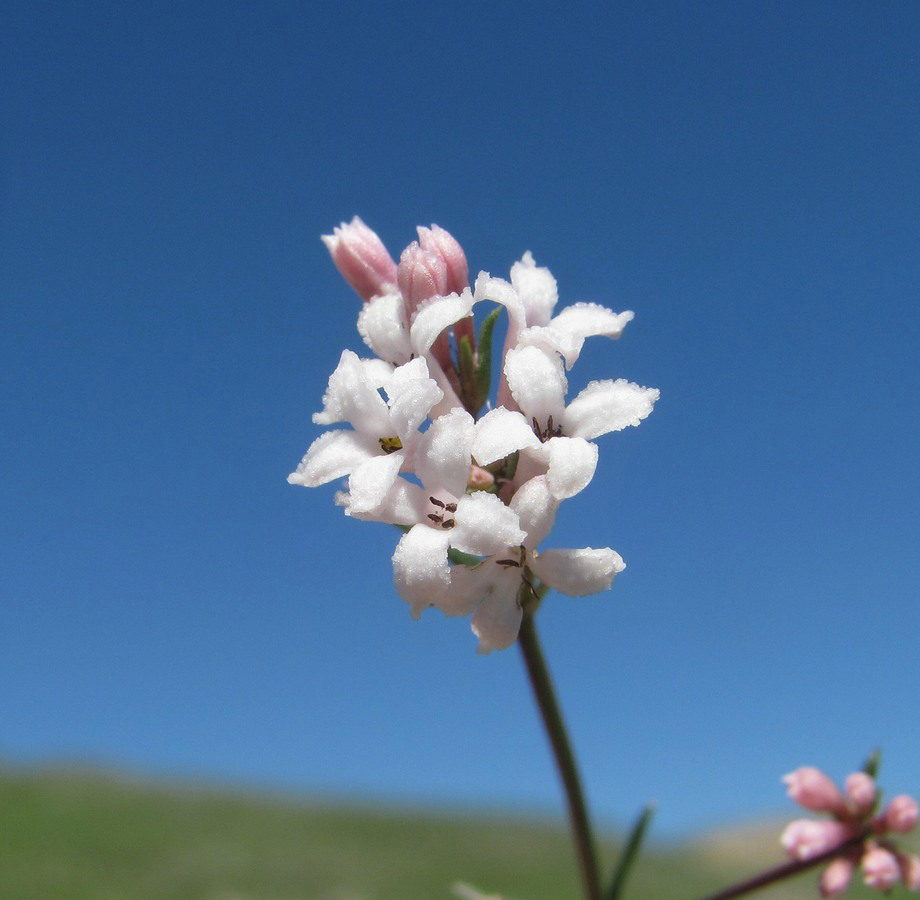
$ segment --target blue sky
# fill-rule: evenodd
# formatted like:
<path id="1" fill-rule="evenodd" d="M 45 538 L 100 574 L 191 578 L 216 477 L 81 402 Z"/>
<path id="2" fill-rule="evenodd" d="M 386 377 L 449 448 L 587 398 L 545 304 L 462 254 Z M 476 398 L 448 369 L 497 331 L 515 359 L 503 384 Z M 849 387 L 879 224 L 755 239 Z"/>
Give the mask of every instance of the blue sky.
<path id="1" fill-rule="evenodd" d="M 916 726 L 918 593 L 920 238 L 920 11 L 914 3 L 677 3 L 534 5 L 406 3 L 392 9 L 274 2 L 170 5 L 8 3 L 4 11 L 0 203 L 0 758 L 15 761 L 77 760 L 137 771 L 420 803 L 557 812 L 562 799 L 516 650 L 479 657 L 466 623 L 430 613 L 415 624 L 391 585 L 392 529 L 346 520 L 332 502 L 333 488 L 306 491 L 284 481 L 319 430 L 310 420 L 342 348 L 362 349 L 354 326 L 359 303 L 339 278 L 317 236 L 358 212 L 397 254 L 419 224 L 440 223 L 464 244 L 472 269 L 504 274 L 527 248 L 558 277 L 563 304 L 585 299 L 637 313 L 620 342 L 592 342 L 571 377 L 576 391 L 593 378 L 623 377 L 662 389 L 656 412 L 639 428 L 600 439 L 601 463 L 591 489 L 563 505 L 552 546 L 614 546 L 629 565 L 610 593 L 577 600 L 551 594 L 540 615 L 542 633 L 597 817 L 615 826 L 654 798 L 663 837 L 785 810 L 780 774 L 809 763 L 842 777 L 879 744 L 887 751 L 882 781 L 893 791 L 920 791 L 920 730 Z"/>

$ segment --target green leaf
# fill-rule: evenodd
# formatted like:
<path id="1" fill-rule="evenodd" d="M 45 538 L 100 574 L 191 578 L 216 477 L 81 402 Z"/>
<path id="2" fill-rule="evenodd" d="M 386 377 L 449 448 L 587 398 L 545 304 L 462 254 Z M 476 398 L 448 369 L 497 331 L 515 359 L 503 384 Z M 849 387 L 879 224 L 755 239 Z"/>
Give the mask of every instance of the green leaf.
<path id="1" fill-rule="evenodd" d="M 630 832 L 627 842 L 621 854 L 612 878 L 610 886 L 605 896 L 605 900 L 619 900 L 626 882 L 652 818 L 655 810 L 654 804 L 648 804 L 644 808 Z"/>
<path id="2" fill-rule="evenodd" d="M 468 554 L 453 548 L 448 549 L 448 559 L 453 563 L 462 565 L 473 566 L 477 565 L 482 562 L 481 558 L 474 555 Z"/>
<path id="3" fill-rule="evenodd" d="M 465 335 L 460 340 L 458 351 L 459 375 L 462 386 L 470 385 L 475 383 L 475 369 L 474 356 L 470 342 L 469 337 Z"/>
<path id="4" fill-rule="evenodd" d="M 881 748 L 876 748 L 862 766 L 862 771 L 876 780 L 880 767 L 881 759 Z"/>
<path id="5" fill-rule="evenodd" d="M 491 350 L 494 327 L 503 307 L 498 306 L 483 321 L 480 330 L 478 341 L 478 357 L 475 378 L 477 393 L 481 406 L 488 397 L 491 384 Z"/>

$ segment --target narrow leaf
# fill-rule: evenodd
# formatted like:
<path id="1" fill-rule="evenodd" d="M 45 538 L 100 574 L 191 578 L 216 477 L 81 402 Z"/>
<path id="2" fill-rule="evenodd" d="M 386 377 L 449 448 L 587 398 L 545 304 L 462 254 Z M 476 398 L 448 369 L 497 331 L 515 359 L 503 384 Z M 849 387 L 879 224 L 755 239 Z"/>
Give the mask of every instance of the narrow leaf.
<path id="1" fill-rule="evenodd" d="M 879 771 L 881 760 L 881 748 L 876 748 L 862 766 L 862 771 L 874 779 L 876 779 Z"/>
<path id="2" fill-rule="evenodd" d="M 604 900 L 619 900 L 626 882 L 654 813 L 655 809 L 654 804 L 647 804 L 633 826 L 618 862 L 609 888 Z"/>
<path id="3" fill-rule="evenodd" d="M 478 396 L 483 404 L 489 394 L 491 383 L 491 351 L 494 328 L 502 307 L 498 306 L 483 320 L 480 330 L 478 342 L 478 358 L 475 379 Z"/>

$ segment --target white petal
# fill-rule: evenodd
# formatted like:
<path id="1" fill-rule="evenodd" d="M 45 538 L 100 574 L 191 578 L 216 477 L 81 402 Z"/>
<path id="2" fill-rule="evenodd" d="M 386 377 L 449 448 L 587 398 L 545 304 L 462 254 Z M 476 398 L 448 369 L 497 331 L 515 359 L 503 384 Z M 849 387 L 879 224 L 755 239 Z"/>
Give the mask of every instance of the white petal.
<path id="1" fill-rule="evenodd" d="M 336 502 L 345 507 L 345 514 L 364 521 L 373 521 L 402 526 L 412 526 L 423 521 L 429 505 L 424 489 L 398 476 L 380 504 L 369 510 L 351 510 L 351 496 L 344 492 L 337 495 Z"/>
<path id="2" fill-rule="evenodd" d="M 524 306 L 511 284 L 502 279 L 491 277 L 487 272 L 480 272 L 475 282 L 474 301 L 493 300 L 504 306 L 508 313 L 509 321 L 502 353 L 502 359 L 506 359 L 508 351 L 517 346 L 519 335 L 526 325 Z M 503 363 L 497 391 L 497 405 L 516 410 L 517 406 L 508 385 Z"/>
<path id="3" fill-rule="evenodd" d="M 404 446 L 416 437 L 417 430 L 428 416 L 431 409 L 443 397 L 443 393 L 429 375 L 426 361 L 422 358 L 417 358 L 397 368 L 394 372 L 386 390 L 389 398 L 390 418 L 396 435 L 399 436 Z"/>
<path id="4" fill-rule="evenodd" d="M 415 526 L 400 539 L 393 557 L 394 576 L 397 592 L 412 606 L 412 615 L 417 618 L 425 608 L 434 604 L 449 589 L 450 575 L 447 557 L 448 545 L 447 532 L 440 532 L 420 524 Z"/>
<path id="5" fill-rule="evenodd" d="M 381 389 L 388 390 L 390 384 L 392 380 L 395 369 L 394 365 L 381 359 L 375 358 L 361 360 L 365 375 L 369 383 L 376 389 Z"/>
<path id="6" fill-rule="evenodd" d="M 527 419 L 535 418 L 541 429 L 547 427 L 549 418 L 553 418 L 555 427 L 561 425 L 565 406 L 564 398 L 568 387 L 561 360 L 557 354 L 549 354 L 538 348 L 530 346 L 511 349 L 506 355 L 504 370 L 512 395 Z"/>
<path id="7" fill-rule="evenodd" d="M 547 475 L 549 486 L 555 496 L 560 500 L 571 497 L 583 490 L 590 482 L 596 469 L 598 457 L 598 449 L 596 445 L 581 438 L 557 437 L 551 439 L 544 445 L 548 456 L 548 468 Z"/>
<path id="8" fill-rule="evenodd" d="M 444 330 L 472 312 L 473 296 L 468 288 L 463 293 L 431 298 L 423 303 L 414 315 L 410 330 L 410 337 L 413 350 L 417 355 L 424 355 L 429 351 L 435 340 Z"/>
<path id="9" fill-rule="evenodd" d="M 408 324 L 406 320 L 403 299 L 399 293 L 378 296 L 363 304 L 357 323 L 358 330 L 366 344 L 382 359 L 398 364 L 407 361 L 412 354 Z"/>
<path id="10" fill-rule="evenodd" d="M 538 327 L 528 327 L 521 332 L 518 343 L 519 346 L 532 346 L 537 347 L 547 353 L 559 353 L 565 360 L 567 369 L 569 369 L 577 358 L 585 340 L 550 326 L 540 326 Z"/>
<path id="11" fill-rule="evenodd" d="M 499 407 L 492 410 L 476 422 L 472 454 L 479 464 L 484 466 L 507 456 L 515 451 L 528 447 L 539 447 L 540 441 L 536 436 L 531 425 L 520 413 Z"/>
<path id="12" fill-rule="evenodd" d="M 484 653 L 507 648 L 517 640 L 523 615 L 522 611 L 517 602 L 517 593 L 496 590 L 481 602 L 471 624 L 472 631 L 480 640 L 477 652 Z M 521 584 L 518 578 L 517 585 Z"/>
<path id="13" fill-rule="evenodd" d="M 527 251 L 520 262 L 515 263 L 511 269 L 511 283 L 524 305 L 527 326 L 541 326 L 548 323 L 558 299 L 557 281 L 546 267 L 537 267 L 531 253 Z"/>
<path id="14" fill-rule="evenodd" d="M 471 460 L 471 448 L 474 432 L 473 418 L 464 410 L 458 408 L 436 419 L 420 439 L 417 449 L 415 470 L 427 491 L 434 492 L 444 491 L 456 497 L 463 495 L 468 482 Z"/>
<path id="15" fill-rule="evenodd" d="M 377 449 L 372 440 L 353 431 L 333 430 L 320 435 L 311 445 L 296 470 L 288 476 L 288 483 L 312 487 L 324 484 L 348 474 L 361 463 L 374 456 Z"/>
<path id="16" fill-rule="evenodd" d="M 596 549 L 585 548 L 579 549 L 549 550 L 539 554 L 531 563 L 531 567 L 541 581 L 564 594 L 571 596 L 582 596 L 596 593 L 610 587 L 615 575 L 625 569 L 625 564 L 619 554 L 609 548 Z"/>
<path id="17" fill-rule="evenodd" d="M 524 305 L 510 283 L 500 278 L 492 278 L 487 272 L 480 272 L 476 280 L 474 288 L 474 296 L 475 302 L 490 300 L 498 303 L 505 307 L 509 316 L 509 332 L 514 332 L 514 340 L 515 344 L 517 335 L 526 324 Z"/>
<path id="18" fill-rule="evenodd" d="M 590 440 L 608 432 L 620 430 L 628 426 L 635 426 L 651 412 L 660 392 L 656 389 L 642 387 L 623 379 L 591 382 L 569 405 L 562 421 L 564 430 L 567 435 L 584 438 Z"/>
<path id="19" fill-rule="evenodd" d="M 455 516 L 456 524 L 450 531 L 450 544 L 463 552 L 481 556 L 488 556 L 521 544 L 526 536 L 519 526 L 517 514 L 507 506 L 495 495 L 479 491 L 460 498 Z"/>
<path id="20" fill-rule="evenodd" d="M 584 339 L 594 336 L 602 336 L 618 340 L 627 324 L 635 317 L 631 310 L 618 313 L 597 304 L 580 302 L 568 306 L 550 321 L 549 326 L 553 331 L 564 333 L 575 339 L 577 346 L 576 353 L 566 355 L 567 368 L 571 368 L 576 360 Z"/>
<path id="21" fill-rule="evenodd" d="M 497 590 L 509 591 L 515 595 L 520 583 L 520 570 L 516 570 L 517 574 L 511 574 L 510 579 L 507 571 L 492 560 L 486 560 L 474 566 L 455 565 L 451 567 L 451 580 L 449 589 L 436 605 L 445 614 L 451 616 L 460 616 L 472 613 L 484 599 Z"/>
<path id="22" fill-rule="evenodd" d="M 523 542 L 531 549 L 536 548 L 549 533 L 554 523 L 556 512 L 561 501 L 552 494 L 547 476 L 538 476 L 524 483 L 515 493 L 510 503 L 510 508 L 518 514 L 520 526 L 527 536 Z"/>
<path id="23" fill-rule="evenodd" d="M 375 438 L 388 435 L 390 427 L 389 415 L 386 404 L 376 388 L 371 382 L 361 360 L 352 351 L 344 350 L 337 367 L 330 377 L 323 399 L 324 411 L 314 414 L 313 421 L 317 424 L 327 424 L 343 421 L 349 422 L 357 431 Z"/>
<path id="24" fill-rule="evenodd" d="M 348 480 L 349 506 L 352 515 L 373 510 L 382 503 L 387 493 L 393 486 L 405 457 L 403 450 L 387 455 L 379 455 L 365 461 L 353 470 Z"/>

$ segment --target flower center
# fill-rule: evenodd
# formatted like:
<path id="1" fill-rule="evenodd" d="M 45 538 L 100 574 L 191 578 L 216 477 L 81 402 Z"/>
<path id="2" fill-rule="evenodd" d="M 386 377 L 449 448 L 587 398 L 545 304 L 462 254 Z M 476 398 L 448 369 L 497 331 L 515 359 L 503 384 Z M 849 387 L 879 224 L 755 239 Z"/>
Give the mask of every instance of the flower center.
<path id="1" fill-rule="evenodd" d="M 382 437 L 378 439 L 382 452 L 387 455 L 402 449 L 403 446 L 399 437 L 397 436 L 393 436 L 391 437 Z"/>
<path id="2" fill-rule="evenodd" d="M 546 427 L 541 430 L 539 423 L 536 417 L 532 417 L 532 428 L 536 436 L 544 443 L 553 437 L 558 437 L 562 435 L 562 426 L 554 426 L 553 416 L 551 414 L 547 420 Z"/>
<path id="3" fill-rule="evenodd" d="M 456 523 L 453 514 L 457 512 L 457 502 L 445 502 L 431 495 L 428 499 L 437 512 L 428 513 L 427 517 L 434 525 L 444 529 L 449 529 L 454 527 Z"/>

